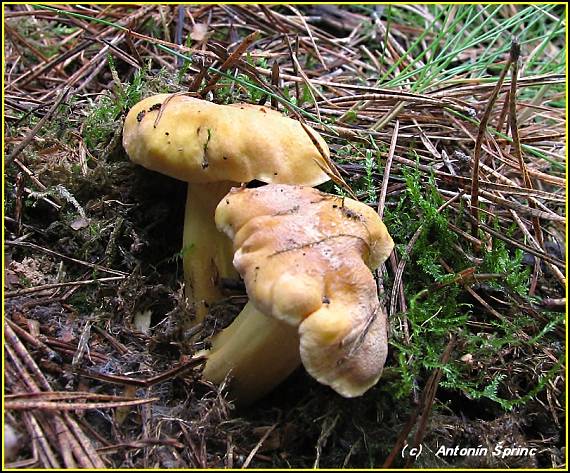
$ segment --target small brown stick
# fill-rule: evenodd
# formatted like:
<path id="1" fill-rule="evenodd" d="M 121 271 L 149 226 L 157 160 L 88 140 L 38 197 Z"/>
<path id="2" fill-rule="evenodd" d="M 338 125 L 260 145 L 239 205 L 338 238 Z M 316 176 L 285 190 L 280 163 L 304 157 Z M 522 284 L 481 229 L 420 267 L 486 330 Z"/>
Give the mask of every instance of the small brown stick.
<path id="1" fill-rule="evenodd" d="M 392 104 L 392 102 L 399 102 L 403 101 L 419 105 L 428 105 L 436 107 L 446 107 L 465 112 L 465 108 L 439 99 L 434 99 L 427 95 L 397 90 L 381 89 L 381 92 L 360 94 L 358 95 L 347 95 L 329 99 L 326 103 L 335 104 L 350 104 L 353 102 L 359 102 L 364 100 L 370 103 Z M 313 81 L 318 84 L 320 81 Z"/>
<path id="2" fill-rule="evenodd" d="M 104 282 L 117 281 L 125 279 L 125 276 L 119 276 L 115 277 L 111 277 L 88 280 L 78 281 L 73 281 L 61 283 L 57 283 L 47 284 L 39 286 L 12 291 L 5 292 L 5 297 L 7 298 L 20 296 L 51 289 L 54 289 L 62 287 L 77 286 L 84 286 Z"/>
<path id="3" fill-rule="evenodd" d="M 510 91 L 506 91 L 505 98 L 502 110 L 497 121 L 496 127 L 497 131 L 501 132 L 502 129 L 506 119 L 509 108 L 510 96 Z"/>
<path id="4" fill-rule="evenodd" d="M 313 78 L 312 83 L 318 85 L 331 89 L 338 93 L 338 89 L 343 90 L 352 90 L 360 93 L 362 95 L 345 95 L 329 99 L 329 103 L 338 103 L 355 102 L 355 105 L 359 105 L 362 100 L 372 100 L 379 101 L 391 99 L 409 101 L 415 103 L 449 108 L 465 114 L 470 114 L 473 109 L 466 105 L 455 100 L 452 100 L 447 97 L 439 97 L 400 90 L 396 90 L 385 88 L 355 85 L 350 83 L 337 83 Z M 281 75 L 283 79 L 297 83 L 303 82 L 303 78 L 293 75 L 282 73 Z M 270 69 L 257 68 L 258 72 L 269 77 L 271 73 Z M 295 70 L 294 74 L 299 74 Z"/>
<path id="5" fill-rule="evenodd" d="M 18 159 L 14 159 L 14 163 L 23 170 L 26 175 L 42 190 L 45 191 L 47 188 L 36 176 L 32 170 L 31 170 L 20 161 Z M 60 201 L 57 197 L 53 196 L 54 200 L 58 203 L 60 203 Z M 54 208 L 59 209 L 59 207 L 56 203 Z"/>
<path id="6" fill-rule="evenodd" d="M 259 33 L 256 31 L 247 36 L 241 43 L 233 53 L 231 53 L 218 69 L 223 72 L 234 64 L 247 49 L 248 47 L 258 39 Z M 221 75 L 216 72 L 208 82 L 202 91 L 200 92 L 202 96 L 204 96 L 213 89 L 216 83 L 221 79 Z"/>
<path id="7" fill-rule="evenodd" d="M 60 451 L 65 465 L 72 467 L 75 463 L 71 450 L 77 456 L 77 444 L 70 431 L 60 417 L 59 413 L 52 416 L 50 426 L 56 430 L 46 438 L 44 431 L 33 414 L 26 412 L 24 418 L 30 420 L 27 424 L 28 432 L 33 432 L 32 439 L 39 440 L 38 453 L 43 465 L 57 465 L 57 461 L 49 444 L 48 439 L 56 438 L 59 443 Z M 19 378 L 31 392 L 19 393 L 13 396 L 8 395 L 8 397 L 42 397 L 51 395 L 51 388 L 24 347 L 12 331 L 10 325 L 5 325 L 5 331 L 9 344 L 5 348 L 12 361 L 12 365 L 17 370 Z M 37 385 L 12 349 L 12 346 L 27 366 L 31 369 L 37 379 L 48 392 L 40 392 Z M 85 467 L 93 467 L 88 462 Z"/>
<path id="8" fill-rule="evenodd" d="M 533 189 L 533 185 L 528 172 L 523 156 L 518 126 L 516 106 L 517 81 L 518 77 L 518 66 L 520 55 L 520 45 L 517 40 L 513 40 L 511 44 L 510 60 L 512 64 L 511 85 L 509 107 L 509 121 L 514 148 L 514 154 L 519 164 L 525 187 L 529 189 Z M 536 240 L 540 247 L 544 250 L 544 239 L 538 216 L 533 216 L 532 219 Z M 529 199 L 529 207 L 537 208 L 533 201 Z"/>
<path id="9" fill-rule="evenodd" d="M 34 415 L 26 412 L 25 414 L 29 414 L 25 418 L 27 421 L 27 431 L 34 434 L 31 434 L 32 442 L 37 442 L 37 446 L 38 454 L 44 467 L 61 469 L 61 467 L 50 444 L 47 439 L 43 429 Z"/>
<path id="10" fill-rule="evenodd" d="M 5 321 L 11 328 L 19 338 L 23 339 L 44 353 L 47 353 L 48 357 L 52 358 L 52 359 L 57 357 L 56 352 L 49 347 L 44 343 L 20 327 L 11 320 L 7 319 Z"/>
<path id="11" fill-rule="evenodd" d="M 327 174 L 332 181 L 347 191 L 351 198 L 357 200 L 356 196 L 350 187 L 342 177 L 339 172 L 334 162 L 327 155 L 318 141 L 314 136 L 315 132 L 304 123 L 304 120 L 299 122 L 319 152 L 324 163 L 315 160 L 316 164 Z"/>
<path id="12" fill-rule="evenodd" d="M 199 64 L 199 73 L 195 74 L 194 78 L 192 82 L 189 86 L 188 88 L 189 92 L 191 92 L 196 93 L 198 90 L 200 86 L 208 71 L 208 66 L 206 66 L 205 61 L 203 64 Z"/>
<path id="13" fill-rule="evenodd" d="M 77 443 L 70 434 L 69 429 L 67 429 L 60 416 L 54 416 L 53 419 L 55 437 L 57 440 L 59 448 L 58 450 L 63 459 L 63 462 L 66 468 L 77 470 L 77 464 L 75 461 L 73 453 L 74 447 L 77 448 Z M 86 466 L 91 468 L 91 465 Z"/>
<path id="14" fill-rule="evenodd" d="M 555 299 L 550 298 L 546 299 L 545 299 L 541 302 L 541 306 L 548 310 L 563 312 L 566 310 L 567 303 L 566 302 L 566 298 Z"/>
<path id="15" fill-rule="evenodd" d="M 38 58 L 47 63 L 48 58 L 40 51 L 36 48 L 21 35 L 18 31 L 11 27 L 9 23 L 4 23 L 5 32 L 9 36 L 13 36 L 15 40 L 19 42 L 23 45 L 30 51 Z"/>
<path id="16" fill-rule="evenodd" d="M 150 403 L 157 401 L 160 399 L 155 397 L 156 398 L 141 399 L 137 399 L 129 401 L 103 402 L 84 403 L 80 402 L 76 403 L 73 402 L 69 403 L 42 401 L 5 401 L 4 406 L 6 409 L 19 410 L 31 410 L 35 409 L 42 410 L 48 410 L 69 411 L 97 409 L 127 407 Z"/>
<path id="17" fill-rule="evenodd" d="M 297 35 L 296 40 L 296 49 L 294 53 L 289 36 L 285 33 L 285 37 L 287 41 L 287 44 L 291 60 L 293 67 L 293 71 L 297 80 L 294 82 L 296 94 L 297 103 L 300 103 L 300 99 L 301 95 L 299 86 L 299 82 L 303 80 L 302 78 L 298 78 L 299 72 L 297 67 L 298 61 L 294 60 L 295 55 L 298 54 L 299 44 L 299 40 Z"/>
<path id="18" fill-rule="evenodd" d="M 150 439 L 143 439 L 131 442 L 122 443 L 109 445 L 97 449 L 97 452 L 104 453 L 112 453 L 117 450 L 123 448 L 128 448 L 137 449 L 144 448 L 148 446 L 161 445 L 171 446 L 180 449 L 186 448 L 187 446 L 179 442 L 174 439 Z"/>
<path id="19" fill-rule="evenodd" d="M 104 446 L 109 446 L 113 443 L 99 433 L 94 426 L 83 417 L 78 419 L 78 427 L 80 426 L 81 430 L 84 430 L 89 437 L 90 438 Z M 67 416 L 69 414 L 65 413 L 63 414 Z"/>
<path id="20" fill-rule="evenodd" d="M 105 267 L 95 263 L 91 263 L 68 256 L 43 247 L 32 243 L 15 241 L 6 241 L 4 245 L 11 246 L 15 246 L 31 248 L 37 250 L 44 252 L 51 255 L 56 256 L 81 265 L 89 267 L 96 270 L 120 276 L 128 276 L 128 273 L 121 271 Z"/>
<path id="21" fill-rule="evenodd" d="M 29 388 L 34 391 L 40 391 L 36 383 L 36 382 L 40 384 L 41 388 L 49 391 L 51 388 L 47 380 L 31 356 L 26 348 L 12 329 L 9 324 L 4 324 L 4 332 L 6 343 L 5 348 L 11 355 L 11 346 L 13 350 L 13 361 L 20 364 L 19 359 L 22 360 L 23 364 L 31 371 L 35 378 L 35 382 L 32 378 L 23 368 L 22 364 L 21 366 L 20 375 L 27 378 L 29 382 L 27 383 Z"/>
<path id="22" fill-rule="evenodd" d="M 194 459 L 194 463 L 200 468 L 206 469 L 207 465 L 207 461 L 205 457 L 196 445 L 182 421 L 181 420 L 179 425 L 184 435 L 187 444 L 192 455 Z"/>
<path id="23" fill-rule="evenodd" d="M 407 308 L 403 285 L 401 279 L 399 283 L 398 294 L 400 306 L 400 311 L 405 314 Z M 410 343 L 410 335 L 409 326 L 407 318 L 399 318 L 400 326 L 404 334 L 404 339 L 407 345 Z M 389 258 L 390 263 L 393 273 L 396 274 L 399 265 L 399 261 L 395 251 L 392 251 Z M 391 317 L 395 311 L 395 305 L 394 308 L 394 312 L 389 312 Z"/>
<path id="24" fill-rule="evenodd" d="M 38 198 L 54 208 L 54 209 L 58 211 L 61 209 L 61 205 L 55 202 L 59 202 L 58 198 L 54 198 L 53 201 L 40 194 Z M 29 195 L 35 197 L 35 192 L 31 189 L 27 187 L 24 187 L 24 192 Z M 19 163 L 18 159 L 13 160 L 15 163 Z"/>
<path id="25" fill-rule="evenodd" d="M 265 5 L 261 4 L 260 3 L 259 8 L 267 19 L 268 20 L 263 20 L 258 17 L 256 18 L 253 13 L 249 14 L 251 15 L 247 22 L 251 22 L 252 24 L 256 24 L 256 19 L 261 21 L 266 31 L 284 33 L 291 30 L 282 20 L 278 15 Z"/>
<path id="26" fill-rule="evenodd" d="M 474 290 L 468 285 L 464 284 L 465 290 L 476 300 L 492 315 L 502 321 L 510 325 L 512 325 L 507 318 L 506 318 L 501 314 L 497 311 Z M 522 331 L 518 331 L 517 334 L 522 338 L 526 340 L 530 337 Z"/>
<path id="27" fill-rule="evenodd" d="M 384 24 L 380 20 L 380 19 L 376 13 L 374 17 L 375 24 L 380 33 L 385 35 L 385 46 L 389 51 L 395 63 L 402 58 L 399 68 L 400 72 L 404 68 L 408 67 L 412 58 L 410 52 L 406 51 L 402 45 L 398 42 L 394 36 Z M 416 62 L 420 68 L 426 66 L 423 61 L 420 60 Z M 416 73 L 413 77 L 417 77 Z"/>
<path id="28" fill-rule="evenodd" d="M 121 354 L 125 354 L 131 352 L 128 348 L 107 332 L 99 327 L 93 324 L 93 329 L 100 335 L 106 339 L 113 347 L 115 350 Z"/>
<path id="29" fill-rule="evenodd" d="M 277 88 L 279 87 L 279 73 L 280 75 L 279 64 L 276 62 L 274 62 L 272 67 L 271 82 L 272 85 Z M 275 96 L 272 96 L 270 101 L 272 109 L 278 110 L 279 106 L 279 102 Z"/>
<path id="30" fill-rule="evenodd" d="M 80 27 L 94 35 L 98 35 L 100 38 L 119 29 L 121 32 L 114 36 L 110 43 L 112 45 L 116 44 L 123 40 L 127 34 L 131 33 L 129 27 L 138 19 L 147 15 L 155 6 L 145 6 L 138 9 L 132 14 L 120 19 L 115 26 L 110 26 L 101 32 L 93 31 L 86 25 L 80 25 Z M 101 69 L 105 63 L 104 59 L 110 46 L 107 45 L 102 48 L 88 61 L 83 65 L 70 77 L 66 81 L 69 87 L 74 84 L 93 69 Z M 151 43 L 159 43 L 162 41 L 155 37 Z M 87 41 L 88 46 L 92 44 L 92 41 Z M 86 87 L 84 82 L 81 87 Z M 93 78 L 92 73 L 90 78 Z"/>
<path id="31" fill-rule="evenodd" d="M 564 178 L 560 178 L 556 176 L 551 176 L 534 169 L 527 169 L 530 175 L 546 183 L 562 188 L 566 188 L 566 183 Z M 412 167 L 416 167 L 423 171 L 433 172 L 437 176 L 445 174 L 448 176 L 453 176 L 422 164 L 418 164 L 414 161 L 404 157 L 396 155 L 393 160 Z M 484 164 L 481 164 L 481 168 L 490 173 L 500 181 L 510 185 L 517 186 L 517 184 Z M 456 124 L 472 138 L 473 138 L 461 123 L 453 117 L 454 124 Z M 505 161 L 510 167 L 514 167 L 510 161 Z M 484 146 L 485 150 L 491 152 L 491 151 Z"/>
<path id="32" fill-rule="evenodd" d="M 331 416 L 326 416 L 321 426 L 321 431 L 315 449 L 316 451 L 315 460 L 313 464 L 313 469 L 319 469 L 319 465 L 322 452 L 323 448 L 326 444 L 327 440 L 333 432 L 336 425 L 340 417 L 340 414 L 336 414 L 335 418 L 331 418 Z"/>
<path id="33" fill-rule="evenodd" d="M 62 391 L 35 391 L 33 392 L 22 392 L 11 394 L 5 394 L 5 400 L 14 401 L 18 401 L 31 400 L 36 402 L 40 401 L 47 402 L 55 401 L 76 400 L 109 401 L 115 401 L 119 402 L 136 400 L 135 398 L 123 396 L 110 395 L 79 391 L 72 392 Z"/>
<path id="34" fill-rule="evenodd" d="M 534 238 L 524 224 L 518 215 L 514 210 L 510 210 L 513 219 L 518 226 L 525 235 L 530 243 L 532 245 L 538 250 L 542 250 Z M 546 262 L 547 267 L 548 267 L 564 288 L 566 285 L 566 279 L 564 274 L 555 266 L 551 262 Z"/>
<path id="35" fill-rule="evenodd" d="M 396 118 L 408 103 L 407 101 L 402 101 L 392 107 L 390 111 L 371 126 L 370 129 L 374 131 L 379 131 L 385 127 L 391 120 Z"/>
<path id="36" fill-rule="evenodd" d="M 531 206 L 532 199 L 529 197 L 529 206 L 525 206 L 516 202 L 499 197 L 489 192 L 481 190 L 479 194 L 490 201 L 508 209 L 513 209 L 525 215 L 529 215 L 533 218 L 540 218 L 549 221 L 564 223 L 566 218 L 553 212 L 547 212 L 537 209 L 535 204 Z M 467 187 L 472 187 L 468 185 Z"/>
<path id="37" fill-rule="evenodd" d="M 510 184 L 503 184 L 486 181 L 480 181 L 479 186 L 487 190 L 493 190 L 508 194 L 509 196 L 514 195 L 518 195 L 525 196 L 530 199 L 535 198 L 561 203 L 565 203 L 565 199 L 562 196 L 552 193 L 535 189 L 529 189 L 520 187 L 514 182 L 506 178 L 504 182 L 508 182 Z M 463 186 L 469 190 L 471 187 L 471 182 L 470 178 L 444 173 L 439 171 L 435 171 L 436 179 L 440 179 L 447 183 Z M 485 169 L 486 165 L 481 167 Z"/>
<path id="38" fill-rule="evenodd" d="M 512 325 L 507 318 L 502 315 L 494 309 L 476 292 L 471 288 L 470 283 L 468 278 L 462 278 L 457 281 L 464 287 L 464 289 L 473 297 L 490 313 L 497 318 L 506 323 Z M 439 262 L 446 271 L 451 274 L 454 274 L 455 272 L 444 260 L 440 258 Z M 529 337 L 522 332 L 516 332 L 524 339 Z"/>
<path id="39" fill-rule="evenodd" d="M 228 469 L 233 469 L 234 460 L 234 451 L 235 447 L 233 443 L 233 439 L 231 434 L 228 434 L 226 440 L 226 446 L 227 444 L 225 459 L 226 457 L 226 462 L 225 467 Z"/>
<path id="40" fill-rule="evenodd" d="M 161 103 L 156 117 L 153 123 L 153 128 L 157 128 L 158 125 L 161 119 L 165 109 L 169 102 L 175 98 L 176 97 L 184 95 L 187 95 L 188 93 L 184 91 L 180 92 L 178 92 L 171 94 L 167 96 L 163 103 Z"/>
<path id="41" fill-rule="evenodd" d="M 90 439 L 88 438 L 72 416 L 67 412 L 63 412 L 62 415 L 64 420 L 75 436 L 81 447 L 81 449 L 76 449 L 76 456 L 82 464 L 88 465 L 89 464 L 93 465 L 92 468 L 105 468 L 105 464 L 95 449 Z"/>
<path id="42" fill-rule="evenodd" d="M 297 55 L 293 56 L 293 60 L 296 64 L 297 69 L 299 74 L 302 78 L 305 84 L 313 102 L 316 114 L 319 121 L 323 121 L 322 120 L 320 109 L 317 101 L 315 97 L 315 94 L 319 96 L 327 104 L 331 105 L 326 97 L 319 91 L 314 87 L 309 78 L 305 73 L 302 68 L 298 61 Z"/>
<path id="43" fill-rule="evenodd" d="M 130 385 L 147 388 L 171 378 L 179 375 L 188 369 L 193 368 L 205 362 L 207 358 L 203 357 L 200 357 L 191 359 L 187 362 L 157 375 L 144 380 L 129 377 L 121 375 L 109 375 L 100 373 L 81 371 L 80 374 L 85 377 L 122 385 Z"/>
<path id="44" fill-rule="evenodd" d="M 137 60 L 133 58 L 120 48 L 115 45 L 107 40 L 103 38 L 99 38 L 90 36 L 84 36 L 87 40 L 100 43 L 107 46 L 112 50 L 113 50 L 115 54 L 127 63 L 132 66 L 136 69 L 140 69 L 144 64 L 144 62 L 137 62 Z"/>
<path id="45" fill-rule="evenodd" d="M 13 88 L 17 83 L 21 88 L 26 86 L 31 81 L 40 76 L 45 75 L 46 71 L 56 69 L 59 65 L 65 61 L 70 61 L 75 57 L 79 56 L 83 50 L 90 46 L 92 43 L 88 41 L 84 41 L 74 48 L 62 54 L 56 56 L 48 61 L 37 65 L 21 75 L 7 85 L 7 88 Z"/>
<path id="46" fill-rule="evenodd" d="M 360 50 L 365 53 L 369 60 L 373 63 L 377 73 L 381 73 L 382 68 L 380 63 L 378 60 L 370 51 L 365 45 L 360 45 Z"/>
<path id="47" fill-rule="evenodd" d="M 41 337 L 44 342 L 49 345 L 53 347 L 57 347 L 59 352 L 69 355 L 72 357 L 76 354 L 78 347 L 73 343 L 64 342 L 56 338 L 46 336 L 42 335 Z M 105 363 L 108 359 L 108 355 L 92 350 L 90 353 L 90 359 L 95 362 Z"/>
<path id="48" fill-rule="evenodd" d="M 464 231 L 460 228 L 449 222 L 448 223 L 448 227 L 460 236 L 464 238 L 472 243 L 476 245 L 480 245 L 482 244 L 481 240 L 473 237 L 471 235 Z"/>
<path id="49" fill-rule="evenodd" d="M 126 43 L 128 48 L 132 53 L 135 58 L 136 63 L 140 64 L 138 65 L 142 65 L 145 63 L 140 55 L 138 50 L 134 44 L 129 34 L 125 38 Z"/>
<path id="50" fill-rule="evenodd" d="M 256 445 L 249 454 L 241 467 L 243 469 L 247 468 L 256 454 L 259 449 L 263 444 L 265 441 L 277 426 L 279 424 L 275 423 L 268 429 L 267 430 Z"/>
<path id="51" fill-rule="evenodd" d="M 26 459 L 13 462 L 9 462 L 5 463 L 5 468 L 8 470 L 15 470 L 32 469 L 39 461 L 36 446 L 32 439 L 32 445 L 31 447 L 33 452 L 31 458 Z"/>
<path id="52" fill-rule="evenodd" d="M 26 389 L 35 392 L 39 392 L 40 390 L 35 381 L 28 371 L 25 368 L 23 363 L 10 345 L 8 343 L 4 349 L 10 364 L 7 365 L 5 369 L 5 384 L 11 386 L 16 383 L 13 379 L 17 380 L 18 384 L 18 389 Z"/>
<path id="53" fill-rule="evenodd" d="M 15 209 L 15 213 L 14 217 L 16 222 L 17 231 L 17 235 L 21 237 L 22 231 L 23 201 L 22 197 L 24 192 L 24 180 L 22 172 L 19 172 L 16 177 L 15 186 L 16 190 Z"/>
<path id="54" fill-rule="evenodd" d="M 104 363 L 108 361 L 108 357 L 100 354 L 91 352 L 90 355 L 89 361 L 95 364 L 100 363 Z M 76 353 L 76 349 L 64 348 L 57 348 L 57 352 L 62 355 L 66 355 L 71 360 Z"/>
<path id="55" fill-rule="evenodd" d="M 390 303 L 390 312 L 389 317 L 392 318 L 396 311 L 396 292 L 400 286 L 402 282 L 402 278 L 405 267 L 407 259 L 404 255 L 400 261 L 396 269 L 395 274 Z M 423 225 L 421 223 L 408 243 L 405 250 L 405 255 L 409 255 L 411 252 L 423 229 Z"/>
<path id="56" fill-rule="evenodd" d="M 476 139 L 473 157 L 473 165 L 471 178 L 472 182 L 471 195 L 471 213 L 473 217 L 472 224 L 472 234 L 474 238 L 478 238 L 479 218 L 479 209 L 478 205 L 479 189 L 479 171 L 482 147 L 488 123 L 495 103 L 501 90 L 502 85 L 508 71 L 513 58 L 511 53 L 507 62 L 500 75 L 496 85 L 490 97 L 482 118 L 480 122 Z M 478 247 L 474 248 L 478 251 Z"/>

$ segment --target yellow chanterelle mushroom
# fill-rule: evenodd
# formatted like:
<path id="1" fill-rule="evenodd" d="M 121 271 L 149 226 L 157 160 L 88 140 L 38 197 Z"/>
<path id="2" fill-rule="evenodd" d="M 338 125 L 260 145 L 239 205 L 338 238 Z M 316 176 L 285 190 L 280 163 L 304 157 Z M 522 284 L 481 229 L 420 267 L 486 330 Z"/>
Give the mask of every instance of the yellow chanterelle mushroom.
<path id="1" fill-rule="evenodd" d="M 214 337 L 211 350 L 201 353 L 208 357 L 203 373 L 204 378 L 215 383 L 221 383 L 228 375 L 231 379 L 230 391 L 233 398 L 241 404 L 247 404 L 264 395 L 287 377 L 301 362 L 311 376 L 346 397 L 359 396 L 376 383 L 381 375 L 387 352 L 386 316 L 378 298 L 375 280 L 371 271 L 384 262 L 393 249 L 393 241 L 378 214 L 364 203 L 323 193 L 310 187 L 282 185 L 268 185 L 253 189 L 233 189 L 221 201 L 216 210 L 216 225 L 232 239 L 235 253 L 233 264 L 245 281 L 249 302 L 233 323 Z"/>

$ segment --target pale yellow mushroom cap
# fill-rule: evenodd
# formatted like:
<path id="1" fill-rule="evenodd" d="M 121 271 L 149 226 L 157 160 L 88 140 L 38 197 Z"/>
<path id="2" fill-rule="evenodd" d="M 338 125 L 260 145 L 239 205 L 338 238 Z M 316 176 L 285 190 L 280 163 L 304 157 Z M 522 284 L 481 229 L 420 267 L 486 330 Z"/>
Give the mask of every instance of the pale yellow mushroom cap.
<path id="1" fill-rule="evenodd" d="M 131 109 L 126 118 L 123 131 L 123 145 L 131 160 L 147 168 L 190 183 L 205 183 L 221 181 L 248 182 L 255 179 L 269 183 L 294 183 L 311 186 L 326 182 L 329 178 L 323 169 L 329 169 L 314 141 L 328 158 L 330 152 L 323 138 L 310 128 L 311 138 L 300 123 L 266 107 L 247 104 L 220 105 L 184 95 L 160 94 L 142 100 Z"/>
<path id="2" fill-rule="evenodd" d="M 308 187 L 283 185 L 269 185 L 253 189 L 234 189 L 222 199 L 216 210 L 216 225 L 234 240 L 234 265 L 244 279 L 250 301 L 263 313 L 299 328 L 301 359 L 308 372 L 321 383 L 328 385 L 345 397 L 359 396 L 376 383 L 381 375 L 387 352 L 386 316 L 378 299 L 376 285 L 371 270 L 377 268 L 389 255 L 393 247 L 393 242 L 378 214 L 366 205 L 353 200 L 330 195 Z"/>

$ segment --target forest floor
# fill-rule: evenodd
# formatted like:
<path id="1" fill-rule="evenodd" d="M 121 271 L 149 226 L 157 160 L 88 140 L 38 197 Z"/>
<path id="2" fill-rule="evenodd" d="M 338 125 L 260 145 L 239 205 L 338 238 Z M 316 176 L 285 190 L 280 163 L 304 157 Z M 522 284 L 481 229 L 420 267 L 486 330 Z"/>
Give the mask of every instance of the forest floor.
<path id="1" fill-rule="evenodd" d="M 295 6 L 223 5 L 4 5 L 4 419 L 7 468 L 187 468 L 242 467 L 273 468 L 488 467 L 561 468 L 565 466 L 566 244 L 566 10 L 564 5 Z M 351 193 L 380 212 L 397 246 L 378 276 L 390 324 L 388 361 L 381 381 L 362 397 L 346 400 L 299 369 L 270 395 L 247 409 L 236 409 L 224 389 L 200 380 L 200 369 L 190 356 L 204 345 L 199 333 L 190 338 L 177 323 L 193 315 L 185 300 L 181 254 L 186 184 L 131 164 L 121 144 L 122 124 L 129 109 L 141 99 L 160 92 L 187 92 L 217 103 L 245 102 L 269 105 L 315 128 L 326 140 L 341 178 L 319 188 L 340 195 Z M 247 298 L 238 288 L 217 309 L 237 315 Z M 480 449 L 472 453 L 441 454 L 440 446 Z"/>

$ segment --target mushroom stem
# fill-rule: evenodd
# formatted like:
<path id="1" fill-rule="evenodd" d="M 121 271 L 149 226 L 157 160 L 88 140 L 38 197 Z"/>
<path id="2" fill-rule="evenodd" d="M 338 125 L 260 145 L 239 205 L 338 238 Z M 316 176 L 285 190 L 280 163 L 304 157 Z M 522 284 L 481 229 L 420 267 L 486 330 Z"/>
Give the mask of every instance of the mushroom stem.
<path id="1" fill-rule="evenodd" d="M 241 406 L 248 405 L 268 393 L 292 373 L 301 363 L 299 351 L 299 341 L 298 328 L 263 314 L 249 301 L 236 319 L 229 326 L 214 337 L 211 349 L 205 353 L 208 358 L 203 373 L 203 378 L 217 384 L 222 383 L 229 373 L 231 379 L 230 389 L 231 397 Z"/>
<path id="2" fill-rule="evenodd" d="M 222 181 L 217 183 L 199 184 L 189 184 L 187 195 L 183 241 L 183 259 L 186 288 L 186 296 L 195 307 L 197 317 L 191 324 L 196 324 L 202 322 L 209 309 L 210 304 L 223 298 L 219 285 L 221 278 L 240 278 L 232 263 L 233 255 L 232 241 L 216 228 L 214 218 L 216 206 L 232 187 L 240 185 L 231 181 Z"/>

